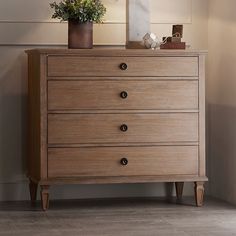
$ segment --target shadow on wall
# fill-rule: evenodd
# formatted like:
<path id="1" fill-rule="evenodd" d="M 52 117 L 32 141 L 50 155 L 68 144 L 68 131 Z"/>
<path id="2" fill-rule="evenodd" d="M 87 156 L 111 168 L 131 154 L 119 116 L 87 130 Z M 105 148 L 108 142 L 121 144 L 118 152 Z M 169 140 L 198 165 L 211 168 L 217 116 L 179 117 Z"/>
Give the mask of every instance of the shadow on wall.
<path id="1" fill-rule="evenodd" d="M 22 180 L 22 173 L 25 172 L 26 143 L 26 115 L 27 110 L 26 93 L 27 89 L 26 70 L 26 58 L 23 52 L 19 55 L 11 54 L 13 55 L 5 55 L 5 49 L 1 50 L 0 69 L 0 183 L 4 183 L 8 182 L 10 183 Z M 1 194 L 5 194 L 2 191 Z"/>
<path id="2" fill-rule="evenodd" d="M 227 0 L 223 1 L 209 0 L 209 7 L 210 13 L 209 18 L 213 18 L 214 20 L 218 19 L 230 22 L 234 22 L 236 18 L 235 12 L 236 6 L 236 1 L 234 0 Z"/>
<path id="3" fill-rule="evenodd" d="M 210 104 L 208 110 L 209 108 L 210 132 L 210 146 L 209 150 L 210 158 L 211 187 L 211 193 L 215 196 L 226 200 L 230 202 L 236 202 L 236 137 L 236 107 L 221 105 Z"/>
<path id="4" fill-rule="evenodd" d="M 146 184 L 119 184 L 97 185 L 76 185 L 56 186 L 52 186 L 50 193 L 51 199 L 76 199 L 99 198 L 97 199 L 104 198 L 115 198 L 136 197 L 158 197 L 156 196 L 165 197 L 169 200 L 173 194 L 173 184 L 171 183 L 164 184 L 160 183 L 157 184 L 153 183 L 148 183 Z"/>

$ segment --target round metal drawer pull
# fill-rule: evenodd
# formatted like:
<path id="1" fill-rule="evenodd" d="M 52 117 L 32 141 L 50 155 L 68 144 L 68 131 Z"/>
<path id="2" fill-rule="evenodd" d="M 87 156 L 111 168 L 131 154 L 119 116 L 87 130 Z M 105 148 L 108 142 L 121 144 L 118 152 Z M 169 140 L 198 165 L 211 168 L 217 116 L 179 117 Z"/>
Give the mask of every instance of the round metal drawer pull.
<path id="1" fill-rule="evenodd" d="M 128 130 L 128 126 L 125 124 L 124 124 L 120 126 L 120 130 L 123 132 L 126 132 Z"/>
<path id="2" fill-rule="evenodd" d="M 126 158 L 122 158 L 120 162 L 121 164 L 121 165 L 125 166 L 128 165 L 128 159 Z"/>
<path id="3" fill-rule="evenodd" d="M 126 99 L 128 97 L 128 93 L 126 91 L 122 91 L 120 94 L 120 96 L 122 99 Z"/>
<path id="4" fill-rule="evenodd" d="M 128 65 L 125 63 L 121 63 L 120 65 L 120 69 L 123 70 L 127 70 L 128 69 Z"/>

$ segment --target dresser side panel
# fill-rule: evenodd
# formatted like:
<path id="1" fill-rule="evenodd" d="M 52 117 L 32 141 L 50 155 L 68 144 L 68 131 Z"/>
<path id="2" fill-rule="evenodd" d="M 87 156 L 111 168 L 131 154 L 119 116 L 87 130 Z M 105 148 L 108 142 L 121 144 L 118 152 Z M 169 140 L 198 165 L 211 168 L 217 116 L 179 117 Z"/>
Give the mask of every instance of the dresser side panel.
<path id="1" fill-rule="evenodd" d="M 41 168 L 40 167 L 40 59 L 39 55 L 33 53 L 28 55 L 28 163 L 27 174 L 31 179 L 38 180 L 40 179 Z"/>
<path id="2" fill-rule="evenodd" d="M 199 55 L 199 175 L 201 176 L 205 176 L 206 174 L 206 156 L 206 140 L 205 135 L 206 137 L 206 130 L 205 132 L 206 126 L 205 121 L 206 117 L 205 110 L 205 55 L 201 55 L 200 57 Z"/>
<path id="3" fill-rule="evenodd" d="M 30 179 L 37 181 L 47 178 L 47 118 L 47 105 L 46 70 L 46 56 L 35 53 L 28 53 L 28 92 L 29 96 L 28 105 L 28 145 L 28 169 L 27 174 Z"/>
<path id="4" fill-rule="evenodd" d="M 48 162 L 47 145 L 48 141 L 47 132 L 48 127 L 47 120 L 47 115 L 48 110 L 47 103 L 47 75 L 47 55 L 41 53 L 40 58 L 40 156 L 41 164 L 40 162 L 41 168 L 41 179 L 47 179 L 48 177 Z"/>

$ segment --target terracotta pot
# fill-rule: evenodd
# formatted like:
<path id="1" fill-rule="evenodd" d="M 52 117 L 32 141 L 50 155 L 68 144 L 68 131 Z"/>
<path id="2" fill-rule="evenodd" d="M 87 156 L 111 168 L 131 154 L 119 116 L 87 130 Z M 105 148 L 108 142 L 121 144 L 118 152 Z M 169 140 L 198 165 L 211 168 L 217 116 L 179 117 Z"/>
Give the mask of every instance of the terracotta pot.
<path id="1" fill-rule="evenodd" d="M 73 49 L 91 49 L 93 46 L 93 22 L 88 22 L 82 23 L 78 22 L 75 20 L 69 20 L 68 25 L 68 48 Z"/>

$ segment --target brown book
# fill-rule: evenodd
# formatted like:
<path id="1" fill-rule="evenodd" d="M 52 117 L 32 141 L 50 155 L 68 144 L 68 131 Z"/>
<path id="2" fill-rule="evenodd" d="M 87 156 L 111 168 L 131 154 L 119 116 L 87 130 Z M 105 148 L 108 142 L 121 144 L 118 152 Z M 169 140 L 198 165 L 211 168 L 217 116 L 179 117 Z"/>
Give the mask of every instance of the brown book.
<path id="1" fill-rule="evenodd" d="M 168 42 L 166 43 L 161 45 L 160 48 L 161 49 L 186 49 L 186 43 L 184 42 Z"/>

